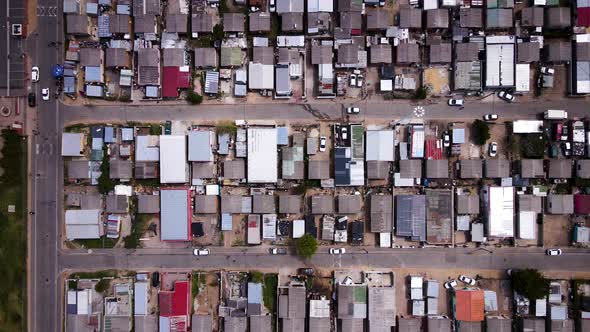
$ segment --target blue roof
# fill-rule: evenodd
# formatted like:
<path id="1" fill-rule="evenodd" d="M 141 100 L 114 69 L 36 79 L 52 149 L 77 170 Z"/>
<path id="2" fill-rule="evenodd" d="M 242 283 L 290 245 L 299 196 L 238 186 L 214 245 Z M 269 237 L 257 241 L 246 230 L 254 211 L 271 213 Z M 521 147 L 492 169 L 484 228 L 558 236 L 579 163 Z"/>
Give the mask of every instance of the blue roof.
<path id="1" fill-rule="evenodd" d="M 85 69 L 85 81 L 88 82 L 101 82 L 102 80 L 101 70 L 100 67 L 96 66 L 97 67 L 91 66 L 86 66 Z"/>
<path id="2" fill-rule="evenodd" d="M 219 145 L 218 149 L 218 153 L 222 155 L 226 155 L 229 154 L 229 142 L 230 138 L 229 134 L 223 134 L 218 136 L 218 145 Z"/>
<path id="3" fill-rule="evenodd" d="M 103 132 L 103 128 L 99 126 L 94 126 L 92 127 L 91 128 L 91 137 L 94 138 L 103 138 L 104 136 Z"/>
<path id="4" fill-rule="evenodd" d="M 455 144 L 461 144 L 465 143 L 465 129 L 463 128 L 456 128 L 452 130 L 452 143 Z"/>
<path id="5" fill-rule="evenodd" d="M 334 161 L 335 171 L 334 173 L 335 177 L 335 185 L 346 185 L 350 184 L 350 167 L 349 163 L 351 158 L 346 156 L 346 148 L 341 147 L 337 147 L 333 150 L 335 151 Z"/>
<path id="6" fill-rule="evenodd" d="M 116 141 L 116 137 L 115 132 L 113 127 L 105 127 L 104 134 L 104 142 L 107 143 L 113 143 Z"/>
<path id="7" fill-rule="evenodd" d="M 208 130 L 197 130 L 188 132 L 188 161 L 206 162 L 211 161 L 212 157 L 212 152 L 210 138 L 211 132 Z"/>
<path id="8" fill-rule="evenodd" d="M 280 145 L 288 145 L 288 128 L 286 127 L 277 127 L 277 144 Z"/>
<path id="9" fill-rule="evenodd" d="M 74 93 L 76 92 L 76 88 L 75 77 L 71 76 L 65 76 L 64 79 L 64 93 Z"/>
<path id="10" fill-rule="evenodd" d="M 232 218 L 231 214 L 227 213 L 223 213 L 221 216 L 221 230 L 224 231 L 231 231 L 232 229 Z"/>
<path id="11" fill-rule="evenodd" d="M 187 241 L 189 238 L 189 233 L 188 198 L 188 190 L 184 189 L 179 190 L 160 190 L 161 216 L 161 241 Z"/>
<path id="12" fill-rule="evenodd" d="M 109 25 L 110 20 L 110 16 L 106 15 L 100 15 L 98 18 L 98 37 L 103 38 L 107 37 L 111 37 L 112 35 L 110 31 L 110 27 Z"/>
<path id="13" fill-rule="evenodd" d="M 262 302 L 262 285 L 261 283 L 257 283 L 249 282 L 248 285 L 248 303 L 251 304 L 261 304 Z"/>

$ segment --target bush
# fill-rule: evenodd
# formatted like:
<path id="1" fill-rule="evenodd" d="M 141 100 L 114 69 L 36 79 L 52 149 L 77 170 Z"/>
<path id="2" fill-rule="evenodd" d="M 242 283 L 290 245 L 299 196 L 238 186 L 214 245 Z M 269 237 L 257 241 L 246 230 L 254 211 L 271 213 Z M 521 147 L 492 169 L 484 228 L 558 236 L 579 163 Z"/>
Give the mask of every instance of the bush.
<path id="1" fill-rule="evenodd" d="M 317 240 L 312 236 L 306 233 L 304 236 L 296 240 L 296 250 L 298 255 L 305 259 L 309 259 L 316 253 L 317 249 Z"/>
<path id="2" fill-rule="evenodd" d="M 522 154 L 527 158 L 543 158 L 545 154 L 546 146 L 546 141 L 544 135 L 534 134 L 527 134 L 529 135 L 524 135 L 520 141 L 520 146 Z"/>
<path id="3" fill-rule="evenodd" d="M 262 283 L 263 281 L 263 273 L 259 271 L 251 271 L 249 275 L 249 279 L 251 282 L 258 283 Z"/>
<path id="4" fill-rule="evenodd" d="M 546 297 L 549 292 L 549 280 L 545 279 L 539 271 L 535 269 L 526 269 L 518 271 L 514 271 L 512 275 L 513 290 L 532 301 Z"/>
<path id="5" fill-rule="evenodd" d="M 215 128 L 217 134 L 219 135 L 226 134 L 235 135 L 237 132 L 237 127 L 234 122 L 230 121 L 222 121 L 217 124 Z"/>
<path id="6" fill-rule="evenodd" d="M 422 100 L 427 98 L 427 92 L 426 88 L 425 88 L 421 86 L 415 92 L 415 96 L 414 94 L 415 99 L 417 99 Z"/>
<path id="7" fill-rule="evenodd" d="M 108 289 L 110 285 L 110 280 L 108 279 L 101 279 L 95 286 L 95 291 L 99 293 L 103 293 L 108 290 Z"/>
<path id="8" fill-rule="evenodd" d="M 485 122 L 479 119 L 474 121 L 471 128 L 472 132 L 472 136 L 473 142 L 477 145 L 484 145 L 488 139 L 490 139 L 489 125 Z"/>
<path id="9" fill-rule="evenodd" d="M 98 191 L 102 194 L 106 194 L 113 190 L 115 186 L 114 181 L 110 177 L 109 159 L 108 155 L 108 151 L 106 145 L 103 148 L 103 157 L 100 168 L 101 174 L 98 180 Z"/>
<path id="10" fill-rule="evenodd" d="M 186 97 L 186 100 L 190 103 L 194 105 L 199 104 L 201 104 L 203 100 L 203 97 L 199 94 L 191 90 L 189 90 Z"/>
<path id="11" fill-rule="evenodd" d="M 219 24 L 216 24 L 213 28 L 212 37 L 213 35 L 213 40 L 220 40 L 224 39 L 225 35 L 223 28 L 223 25 Z M 222 0 L 220 3 L 225 5 L 225 1 Z M 225 12 L 222 10 L 222 6 L 220 6 L 220 12 Z"/>

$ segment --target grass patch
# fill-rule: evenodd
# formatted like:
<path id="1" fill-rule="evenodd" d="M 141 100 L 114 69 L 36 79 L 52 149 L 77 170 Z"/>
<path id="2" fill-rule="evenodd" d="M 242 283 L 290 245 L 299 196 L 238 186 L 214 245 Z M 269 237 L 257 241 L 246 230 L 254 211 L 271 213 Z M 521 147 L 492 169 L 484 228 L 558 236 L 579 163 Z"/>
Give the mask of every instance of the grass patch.
<path id="1" fill-rule="evenodd" d="M 143 233 L 147 230 L 147 226 L 149 218 L 148 215 L 142 214 L 135 214 L 135 218 L 132 222 L 130 235 L 124 237 L 124 247 L 128 249 L 132 249 L 140 247 L 140 239 Z"/>
<path id="2" fill-rule="evenodd" d="M 86 129 L 88 125 L 84 124 L 73 124 L 75 125 L 71 125 L 64 128 L 64 132 L 75 133 L 80 133 L 85 127 Z"/>
<path id="3" fill-rule="evenodd" d="M 2 287 L 0 287 L 0 331 L 27 331 L 27 325 L 26 318 L 26 259 L 27 245 L 26 206 L 26 174 L 27 170 L 26 161 L 26 144 L 22 137 L 12 130 L 5 129 L 1 131 L 4 144 L 1 153 L 0 167 L 5 171 L 0 178 L 1 187 L 0 192 L 0 267 L 2 278 Z M 8 213 L 8 205 L 14 205 L 15 213 Z"/>
<path id="4" fill-rule="evenodd" d="M 193 271 L 191 274 L 191 306 L 190 304 L 191 309 L 191 313 L 194 313 L 194 301 L 195 299 L 198 295 L 199 294 L 202 283 L 201 279 L 204 279 L 205 277 L 201 278 L 200 273 L 201 272 Z"/>
<path id="5" fill-rule="evenodd" d="M 116 270 L 100 270 L 102 271 L 84 272 L 76 272 L 69 275 L 70 280 L 71 279 L 99 279 L 109 277 L 115 277 L 117 274 Z"/>
<path id="6" fill-rule="evenodd" d="M 162 133 L 162 126 L 159 124 L 150 124 L 149 127 L 149 131 L 150 135 L 161 135 Z"/>
<path id="7" fill-rule="evenodd" d="M 258 283 L 262 283 L 263 281 L 263 273 L 259 271 L 251 271 L 249 275 L 249 278 L 251 282 Z"/>
<path id="8" fill-rule="evenodd" d="M 85 248 L 91 249 L 102 248 L 113 248 L 117 242 L 116 239 L 106 238 L 108 237 L 104 236 L 103 237 L 96 239 L 81 239 L 73 241 L 73 242 L 78 244 Z"/>
<path id="9" fill-rule="evenodd" d="M 277 294 L 278 278 L 276 274 L 264 274 L 263 291 L 263 301 L 265 306 L 270 313 L 272 313 L 272 322 L 273 330 L 276 330 L 276 316 L 275 312 L 276 302 L 275 304 Z"/>
<path id="10" fill-rule="evenodd" d="M 215 126 L 215 130 L 218 135 L 228 134 L 231 135 L 236 135 L 237 131 L 237 127 L 234 122 L 230 121 L 221 121 Z"/>
<path id="11" fill-rule="evenodd" d="M 76 290 L 77 288 L 77 282 L 78 284 L 77 280 L 68 280 L 68 290 Z"/>

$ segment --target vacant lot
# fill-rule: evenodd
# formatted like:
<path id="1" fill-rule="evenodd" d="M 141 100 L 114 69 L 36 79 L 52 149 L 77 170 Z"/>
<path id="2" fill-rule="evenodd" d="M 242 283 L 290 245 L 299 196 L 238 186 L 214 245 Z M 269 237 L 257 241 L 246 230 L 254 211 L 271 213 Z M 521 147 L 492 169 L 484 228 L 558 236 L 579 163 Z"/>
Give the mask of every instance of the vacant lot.
<path id="1" fill-rule="evenodd" d="M 572 229 L 571 223 L 568 215 L 545 215 L 543 225 L 543 243 L 545 247 L 570 246 L 570 236 Z"/>

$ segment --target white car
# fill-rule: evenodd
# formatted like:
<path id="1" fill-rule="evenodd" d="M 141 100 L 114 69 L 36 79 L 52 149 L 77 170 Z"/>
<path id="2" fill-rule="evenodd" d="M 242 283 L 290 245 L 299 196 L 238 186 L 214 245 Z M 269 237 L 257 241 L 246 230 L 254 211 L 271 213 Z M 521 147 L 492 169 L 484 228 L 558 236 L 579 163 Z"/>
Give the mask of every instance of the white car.
<path id="1" fill-rule="evenodd" d="M 33 66 L 31 72 L 31 78 L 32 82 L 38 82 L 39 80 L 39 67 L 35 66 Z"/>
<path id="2" fill-rule="evenodd" d="M 346 126 L 342 127 L 341 128 L 341 134 L 342 140 L 347 140 L 348 133 L 347 135 L 348 130 Z"/>
<path id="3" fill-rule="evenodd" d="M 497 155 L 498 147 L 497 143 L 495 142 L 491 142 L 489 146 L 489 156 L 491 157 L 495 157 Z"/>
<path id="4" fill-rule="evenodd" d="M 360 88 L 361 86 L 362 88 L 364 78 L 363 77 L 362 75 L 357 75 L 357 77 L 356 86 Z"/>
<path id="5" fill-rule="evenodd" d="M 42 99 L 45 101 L 49 101 L 50 99 L 50 93 L 49 88 L 43 88 L 42 91 Z"/>
<path id="6" fill-rule="evenodd" d="M 554 75 L 555 71 L 554 68 L 546 67 L 541 67 L 540 72 L 545 75 Z"/>
<path id="7" fill-rule="evenodd" d="M 250 8 L 250 12 L 254 12 L 252 13 L 260 11 L 260 8 L 256 6 L 251 6 Z"/>
<path id="8" fill-rule="evenodd" d="M 351 87 L 355 87 L 357 83 L 356 84 L 357 75 L 355 74 L 351 74 L 349 80 L 349 84 Z"/>
<path id="9" fill-rule="evenodd" d="M 497 95 L 499 98 L 505 101 L 509 102 L 513 102 L 515 99 L 514 95 L 511 94 L 505 91 L 499 91 Z"/>
<path id="10" fill-rule="evenodd" d="M 458 285 L 456 280 L 452 279 L 443 284 L 445 288 L 445 289 L 449 289 L 454 288 Z"/>
<path id="11" fill-rule="evenodd" d="M 476 284 L 475 280 L 471 278 L 464 275 L 460 275 L 459 278 L 460 281 L 466 284 L 473 286 Z"/>
<path id="12" fill-rule="evenodd" d="M 345 254 L 346 252 L 345 248 L 330 248 L 329 251 L 330 254 L 333 255 L 338 255 Z"/>
<path id="13" fill-rule="evenodd" d="M 546 255 L 553 256 L 557 256 L 562 254 L 562 253 L 561 249 L 557 249 L 553 248 L 551 249 L 547 249 L 546 251 Z"/>
<path id="14" fill-rule="evenodd" d="M 446 147 L 450 147 L 451 143 L 450 135 L 448 131 L 445 131 L 443 134 L 443 147 L 448 148 Z"/>
<path id="15" fill-rule="evenodd" d="M 464 105 L 464 100 L 462 99 L 454 99 L 452 98 L 448 100 L 448 105 L 451 106 L 456 106 L 460 107 Z"/>
<path id="16" fill-rule="evenodd" d="M 496 114 L 486 114 L 486 116 L 485 114 L 483 118 L 484 120 L 485 121 L 494 121 L 498 119 L 498 115 Z"/>
<path id="17" fill-rule="evenodd" d="M 327 141 L 326 137 L 325 136 L 321 136 L 320 139 L 319 147 L 319 151 L 322 152 L 326 151 Z"/>
<path id="18" fill-rule="evenodd" d="M 193 255 L 196 256 L 208 256 L 210 254 L 210 250 L 205 248 L 198 248 L 193 250 Z"/>
<path id="19" fill-rule="evenodd" d="M 347 114 L 356 114 L 360 113 L 360 109 L 359 107 L 355 107 L 351 106 L 347 108 Z"/>
<path id="20" fill-rule="evenodd" d="M 275 0 L 270 0 L 269 11 L 271 12 L 275 12 L 276 9 L 275 4 Z"/>

